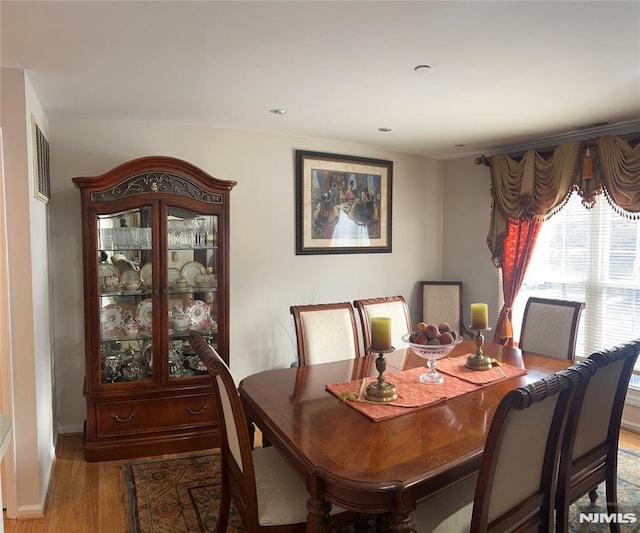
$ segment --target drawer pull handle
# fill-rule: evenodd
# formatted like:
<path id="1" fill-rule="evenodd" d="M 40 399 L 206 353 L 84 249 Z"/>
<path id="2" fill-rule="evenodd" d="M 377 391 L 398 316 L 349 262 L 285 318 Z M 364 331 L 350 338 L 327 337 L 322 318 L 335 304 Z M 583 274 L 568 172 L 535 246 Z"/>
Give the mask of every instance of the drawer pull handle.
<path id="1" fill-rule="evenodd" d="M 130 415 L 123 419 L 124 418 L 119 417 L 116 413 L 112 413 L 111 416 L 115 421 L 121 423 L 125 423 L 131 421 L 136 414 L 136 412 L 135 411 L 130 414 Z"/>
<path id="2" fill-rule="evenodd" d="M 202 408 L 198 410 L 190 409 L 192 408 L 186 407 L 185 409 L 189 414 L 194 415 L 199 415 L 203 413 L 207 408 L 207 404 L 204 404 Z"/>

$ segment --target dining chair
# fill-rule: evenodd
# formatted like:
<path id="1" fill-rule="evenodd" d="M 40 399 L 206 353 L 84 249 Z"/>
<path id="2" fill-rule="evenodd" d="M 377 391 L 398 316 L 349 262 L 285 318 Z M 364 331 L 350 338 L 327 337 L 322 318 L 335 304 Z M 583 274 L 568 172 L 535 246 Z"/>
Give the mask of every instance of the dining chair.
<path id="1" fill-rule="evenodd" d="M 271 531 L 277 533 L 306 532 L 307 504 L 309 496 L 304 483 L 274 447 L 251 449 L 247 422 L 234 380 L 227 365 L 215 350 L 198 333 L 191 333 L 188 341 L 205 365 L 210 376 L 220 422 L 221 444 L 220 448 L 221 462 L 221 494 L 216 532 L 221 533 L 227 530 L 231 500 L 235 504 L 247 533 Z M 337 520 L 340 524 L 352 519 L 352 513 L 327 503 L 327 520 Z"/>
<path id="2" fill-rule="evenodd" d="M 419 503 L 415 513 L 416 531 L 437 533 L 480 532 L 536 531 L 547 533 L 553 530 L 557 474 L 563 434 L 567 419 L 568 407 L 573 400 L 576 387 L 595 373 L 595 364 L 591 361 L 584 361 L 523 387 L 508 392 L 499 403 L 489 429 L 478 474 L 464 480 Z"/>
<path id="3" fill-rule="evenodd" d="M 371 318 L 378 317 L 387 317 L 391 318 L 391 345 L 397 349 L 402 348 L 407 346 L 401 336 L 412 331 L 412 323 L 409 310 L 404 297 L 400 295 L 395 296 L 360 299 L 354 300 L 353 304 L 358 311 L 360 319 L 365 351 L 371 344 Z"/>
<path id="4" fill-rule="evenodd" d="M 338 360 L 359 358 L 361 354 L 360 345 L 354 310 L 350 302 L 301 305 L 294 305 L 290 307 L 290 311 L 293 316 L 297 342 L 298 361 L 300 366 L 314 364 L 330 362 Z"/>
<path id="5" fill-rule="evenodd" d="M 524 312 L 519 343 L 519 348 L 536 353 L 574 360 L 578 328 L 581 315 L 585 306 L 583 302 L 535 297 L 530 297 L 527 301 Z"/>
<path id="6" fill-rule="evenodd" d="M 617 493 L 617 466 L 618 444 L 622 414 L 629 381 L 640 350 L 640 338 L 632 342 L 594 353 L 588 358 L 598 366 L 596 373 L 586 386 L 583 393 L 584 397 L 582 403 L 572 406 L 567 425 L 566 435 L 561 458 L 556 510 L 558 519 L 558 531 L 568 531 L 568 507 L 588 492 L 592 504 L 596 503 L 598 496 L 596 489 L 600 483 L 605 482 L 608 514 L 618 512 Z M 619 524 L 611 522 L 611 532 L 619 532 Z"/>
<path id="7" fill-rule="evenodd" d="M 470 337 L 474 337 L 464 324 L 463 309 L 463 281 L 420 281 L 420 306 L 421 314 L 420 321 L 429 324 L 438 324 L 442 322 L 447 323 L 461 334 Z"/>

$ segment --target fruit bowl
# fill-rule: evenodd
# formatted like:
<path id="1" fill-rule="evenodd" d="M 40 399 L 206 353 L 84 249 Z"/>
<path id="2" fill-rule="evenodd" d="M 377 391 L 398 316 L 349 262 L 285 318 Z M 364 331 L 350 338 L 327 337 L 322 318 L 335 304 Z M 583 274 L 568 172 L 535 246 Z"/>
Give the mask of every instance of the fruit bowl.
<path id="1" fill-rule="evenodd" d="M 436 370 L 437 360 L 447 356 L 453 349 L 463 341 L 462 336 L 458 336 L 452 343 L 446 344 L 417 344 L 409 341 L 411 334 L 409 333 L 402 336 L 402 340 L 413 350 L 416 355 L 427 360 L 427 372 L 419 377 L 420 383 L 442 383 L 445 379 Z"/>

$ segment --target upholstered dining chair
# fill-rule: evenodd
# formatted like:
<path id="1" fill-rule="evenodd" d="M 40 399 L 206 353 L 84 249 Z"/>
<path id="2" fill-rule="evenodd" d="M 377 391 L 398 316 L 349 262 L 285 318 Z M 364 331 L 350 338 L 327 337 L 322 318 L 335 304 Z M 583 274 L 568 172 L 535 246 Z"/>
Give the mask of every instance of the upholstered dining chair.
<path id="1" fill-rule="evenodd" d="M 359 314 L 365 350 L 371 345 L 371 328 L 370 324 L 371 318 L 378 317 L 387 317 L 391 318 L 391 340 L 392 346 L 398 349 L 408 346 L 403 342 L 401 337 L 412 330 L 412 324 L 409 310 L 404 297 L 400 295 L 395 296 L 353 300 L 353 303 Z"/>
<path id="2" fill-rule="evenodd" d="M 420 320 L 428 324 L 438 324 L 444 321 L 460 333 L 472 337 L 472 335 L 467 329 L 464 323 L 463 310 L 463 281 L 420 281 L 420 304 L 421 316 Z"/>
<path id="3" fill-rule="evenodd" d="M 605 482 L 608 513 L 618 513 L 617 494 L 617 467 L 618 445 L 622 413 L 629 381 L 640 350 L 640 338 L 635 341 L 592 354 L 589 359 L 597 365 L 597 372 L 587 384 L 583 393 L 584 397 L 582 403 L 572 406 L 567 425 L 566 435 L 562 453 L 556 507 L 558 526 L 557 531 L 568 531 L 568 507 L 587 493 L 594 505 L 598 497 L 596 489 L 600 483 Z M 619 532 L 619 524 L 611 522 L 611 532 Z"/>
<path id="4" fill-rule="evenodd" d="M 580 317 L 585 306 L 583 302 L 535 297 L 530 297 L 525 306 L 519 344 L 520 349 L 542 354 L 565 358 L 572 360 L 575 358 L 575 350 Z"/>
<path id="5" fill-rule="evenodd" d="M 553 530 L 555 500 L 560 449 L 569 406 L 575 396 L 576 387 L 595 373 L 595 364 L 591 361 L 584 361 L 531 384 L 511 391 L 505 395 L 498 406 L 489 429 L 478 474 L 462 481 L 419 503 L 415 513 L 416 531 L 433 533 L 482 532 L 535 531 L 547 533 Z"/>
<path id="6" fill-rule="evenodd" d="M 354 310 L 350 302 L 332 303 L 290 306 L 290 311 L 293 316 L 297 342 L 298 361 L 300 366 L 305 365 L 323 363 L 339 360 L 357 358 L 361 356 L 360 344 Z"/>
<path id="7" fill-rule="evenodd" d="M 221 533 L 226 532 L 229 518 L 230 504 L 232 499 L 240 515 L 246 531 L 255 533 L 269 531 L 276 533 L 305 532 L 306 525 L 308 492 L 303 482 L 274 447 L 251 449 L 246 419 L 234 380 L 227 365 L 212 347 L 197 332 L 189 335 L 189 342 L 205 365 L 211 378 L 220 423 L 221 441 L 221 495 L 216 532 Z M 335 506 L 329 511 L 332 517 L 342 514 L 342 519 L 346 520 L 352 515 Z"/>

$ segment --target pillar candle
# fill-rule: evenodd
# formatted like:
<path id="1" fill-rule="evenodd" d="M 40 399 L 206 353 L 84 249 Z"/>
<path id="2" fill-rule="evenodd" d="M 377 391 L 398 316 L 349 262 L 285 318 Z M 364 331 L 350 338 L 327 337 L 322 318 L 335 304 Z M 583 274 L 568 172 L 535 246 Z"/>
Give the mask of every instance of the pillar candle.
<path id="1" fill-rule="evenodd" d="M 483 303 L 472 303 L 471 306 L 471 328 L 476 329 L 488 329 L 488 305 Z"/>
<path id="2" fill-rule="evenodd" d="M 386 350 L 391 349 L 391 319 L 386 317 L 376 317 L 371 319 L 371 339 L 372 349 Z"/>

